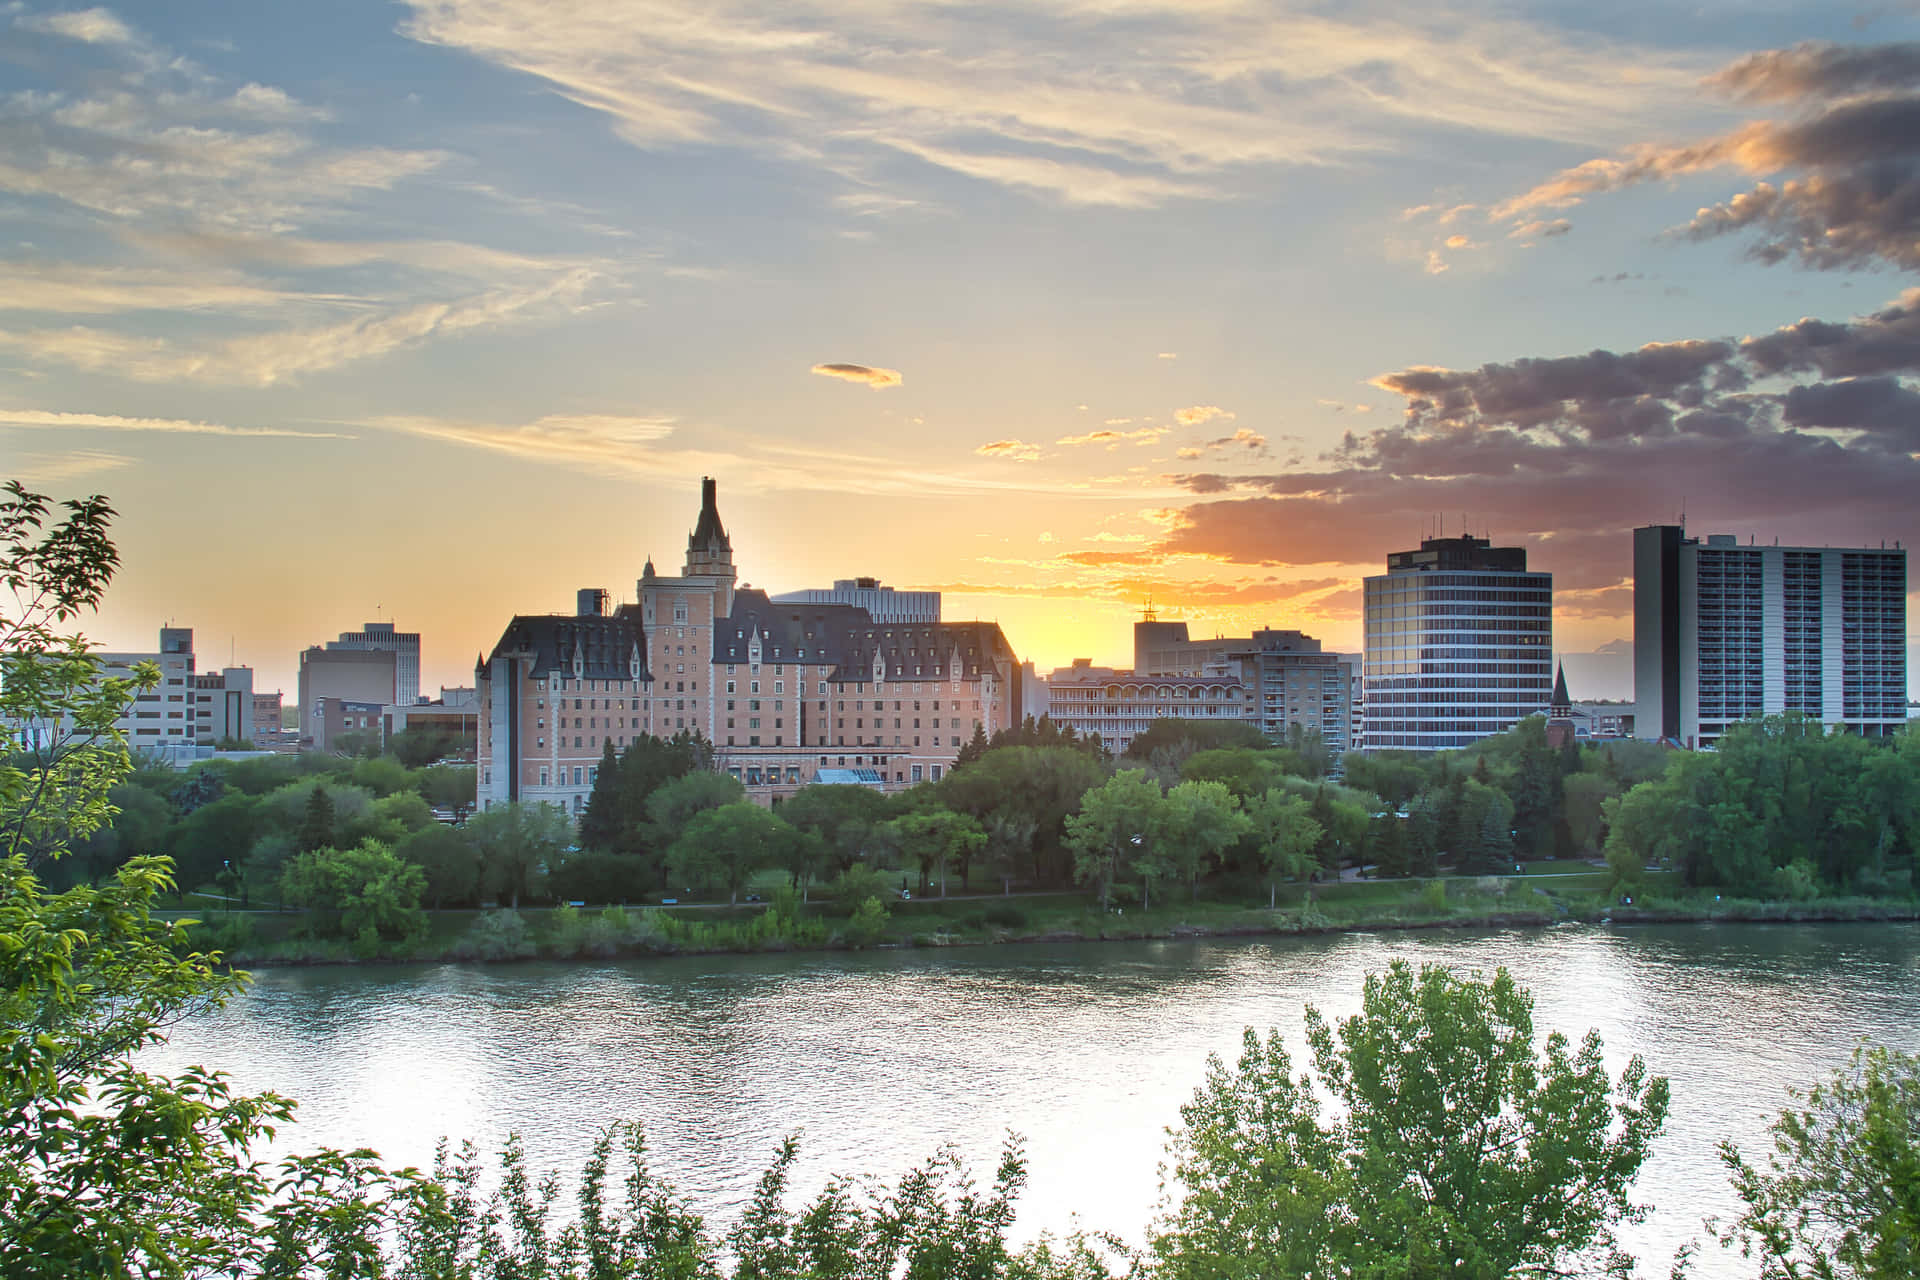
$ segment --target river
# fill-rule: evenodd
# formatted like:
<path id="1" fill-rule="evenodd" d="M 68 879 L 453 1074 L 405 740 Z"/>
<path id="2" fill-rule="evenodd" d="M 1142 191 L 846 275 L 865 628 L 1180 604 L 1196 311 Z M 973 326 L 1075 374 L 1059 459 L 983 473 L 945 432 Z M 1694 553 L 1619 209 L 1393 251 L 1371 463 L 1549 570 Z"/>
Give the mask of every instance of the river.
<path id="1" fill-rule="evenodd" d="M 1243 1026 L 1278 1027 L 1301 1060 L 1303 1004 L 1336 1018 L 1357 1010 L 1362 977 L 1396 959 L 1511 972 L 1535 993 L 1537 1031 L 1600 1029 L 1614 1071 L 1634 1052 L 1673 1082 L 1672 1118 L 1637 1186 L 1656 1213 L 1626 1236 L 1646 1275 L 1663 1275 L 1675 1247 L 1732 1204 L 1713 1144 L 1729 1136 L 1756 1155 L 1790 1085 L 1805 1085 L 1842 1062 L 1859 1038 L 1920 1051 L 1920 925 L 1742 925 L 1354 934 L 1316 938 L 1010 946 L 875 953 L 645 959 L 599 964 L 268 969 L 227 1009 L 187 1022 L 142 1062 L 168 1070 L 199 1062 L 226 1070 L 241 1090 L 276 1090 L 301 1100 L 291 1148 L 372 1146 L 392 1163 L 427 1164 L 441 1135 L 493 1149 L 518 1130 L 535 1166 L 576 1170 L 598 1126 L 618 1117 L 645 1122 L 658 1168 L 714 1218 L 729 1224 L 781 1135 L 804 1130 L 797 1186 L 811 1192 L 832 1172 L 896 1176 L 943 1144 L 955 1145 L 985 1181 L 1008 1129 L 1025 1137 L 1031 1178 L 1015 1233 L 1023 1238 L 1080 1223 L 1138 1241 L 1156 1202 L 1164 1132 L 1200 1080 L 1207 1054 L 1234 1055 Z M 1753 1273 L 1710 1245 L 1695 1270 L 1703 1278 Z"/>

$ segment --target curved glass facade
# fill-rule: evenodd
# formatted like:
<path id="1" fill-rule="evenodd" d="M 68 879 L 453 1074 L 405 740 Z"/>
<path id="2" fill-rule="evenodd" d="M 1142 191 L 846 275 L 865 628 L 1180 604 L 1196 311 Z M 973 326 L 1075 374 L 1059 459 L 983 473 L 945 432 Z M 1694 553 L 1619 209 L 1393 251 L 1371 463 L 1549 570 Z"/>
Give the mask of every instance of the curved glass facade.
<path id="1" fill-rule="evenodd" d="M 1551 574 L 1500 569 L 1413 566 L 1365 579 L 1364 719 L 1366 748 L 1426 751 L 1458 748 L 1511 727 L 1521 719 L 1548 709 L 1552 689 L 1552 581 Z M 1478 539 L 1458 539 L 1466 556 L 1485 547 Z M 1503 561 L 1511 563 L 1514 549 L 1501 549 Z"/>

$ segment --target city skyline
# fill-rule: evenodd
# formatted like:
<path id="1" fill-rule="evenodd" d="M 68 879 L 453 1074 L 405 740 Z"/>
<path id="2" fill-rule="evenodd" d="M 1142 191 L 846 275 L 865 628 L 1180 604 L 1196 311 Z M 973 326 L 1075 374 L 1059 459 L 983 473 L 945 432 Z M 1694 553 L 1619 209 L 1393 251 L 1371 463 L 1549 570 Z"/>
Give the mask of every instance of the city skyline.
<path id="1" fill-rule="evenodd" d="M 1338 16 L 1265 5 L 737 7 L 604 5 L 552 13 L 510 0 L 423 0 L 407 6 L 345 4 L 302 26 L 275 12 L 14 6 L 0 14 L 0 82 L 12 128 L 0 142 L 0 195 L 16 244 L 0 261 L 0 449 L 33 488 L 113 499 L 124 568 L 88 635 L 106 649 L 139 649 L 169 619 L 288 690 L 299 650 L 376 618 L 422 633 L 421 689 L 471 682 L 472 661 L 513 613 L 569 612 L 576 588 L 630 584 L 647 556 L 673 557 L 695 479 L 715 475 L 752 585 L 777 593 L 859 576 L 945 595 L 946 617 L 993 620 L 1042 671 L 1080 657 L 1122 666 L 1144 601 L 1207 632 L 1297 626 L 1339 651 L 1360 650 L 1360 579 L 1424 535 L 1473 529 L 1555 575 L 1555 649 L 1581 654 L 1631 636 L 1631 529 L 1687 515 L 1691 530 L 1819 546 L 1912 540 L 1920 367 L 1919 252 L 1897 196 L 1915 181 L 1899 119 L 1920 86 L 1920 21 L 1827 7 L 1457 11 L 1364 6 Z"/>

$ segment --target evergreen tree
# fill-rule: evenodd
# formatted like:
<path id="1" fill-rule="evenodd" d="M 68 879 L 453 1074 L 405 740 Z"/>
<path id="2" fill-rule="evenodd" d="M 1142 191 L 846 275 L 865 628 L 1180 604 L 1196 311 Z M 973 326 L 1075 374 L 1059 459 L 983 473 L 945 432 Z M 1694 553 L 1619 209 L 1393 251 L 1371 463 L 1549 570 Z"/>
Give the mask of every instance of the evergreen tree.
<path id="1" fill-rule="evenodd" d="M 620 761 L 610 737 L 606 742 L 600 764 L 595 775 L 593 788 L 579 826 L 579 841 L 582 848 L 603 851 L 612 849 L 619 830 L 617 814 L 620 779 Z"/>
<path id="2" fill-rule="evenodd" d="M 976 722 L 973 735 L 956 757 L 955 767 L 973 764 L 982 758 L 989 749 L 989 742 L 983 724 Z"/>
<path id="3" fill-rule="evenodd" d="M 298 838 L 298 851 L 304 853 L 333 846 L 334 840 L 334 807 L 323 783 L 316 783 L 309 796 Z"/>

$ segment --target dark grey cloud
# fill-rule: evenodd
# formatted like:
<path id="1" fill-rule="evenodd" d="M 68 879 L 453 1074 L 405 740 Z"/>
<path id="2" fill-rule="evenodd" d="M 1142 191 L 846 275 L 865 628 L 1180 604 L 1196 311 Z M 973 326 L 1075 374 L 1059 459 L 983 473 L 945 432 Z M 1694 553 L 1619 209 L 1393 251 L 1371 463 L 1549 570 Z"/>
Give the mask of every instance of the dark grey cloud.
<path id="1" fill-rule="evenodd" d="M 1807 41 L 1789 48 L 1759 52 L 1737 61 L 1710 79 L 1709 83 L 1738 99 L 1759 102 L 1790 102 L 1813 97 L 1835 97 L 1859 93 L 1902 89 L 1920 85 L 1920 44 L 1910 42 L 1849 46 Z"/>
<path id="2" fill-rule="evenodd" d="M 1525 226 L 1538 225 L 1541 210 L 1568 208 L 1598 193 L 1729 167 L 1759 178 L 1751 187 L 1705 207 L 1675 234 L 1697 242 L 1732 235 L 1748 238 L 1747 257 L 1769 264 L 1791 261 L 1812 269 L 1920 268 L 1920 43 L 1859 46 L 1808 44 L 1754 54 L 1730 66 L 1707 83 L 1744 100 L 1780 104 L 1789 111 L 1785 118 L 1754 120 L 1721 135 L 1674 145 L 1644 145 L 1580 164 L 1495 207 L 1494 216 Z"/>
<path id="3" fill-rule="evenodd" d="M 1794 427 L 1856 430 L 1889 437 L 1894 447 L 1920 447 L 1920 393 L 1893 376 L 1876 376 L 1792 387 L 1783 398 L 1783 420 Z"/>
<path id="4" fill-rule="evenodd" d="M 1920 462 L 1913 457 L 1920 428 L 1920 331 L 1920 289 L 1876 314 L 1840 324 L 1810 320 L 1743 342 L 1708 340 L 1655 344 L 1632 351 L 1494 362 L 1469 371 L 1421 367 L 1384 374 L 1374 381 L 1407 402 L 1400 422 L 1363 435 L 1349 434 L 1315 466 L 1267 474 L 1197 473 L 1170 478 L 1198 497 L 1152 552 L 1209 556 L 1234 563 L 1268 565 L 1381 563 L 1387 553 L 1415 544 L 1435 513 L 1464 517 L 1479 532 L 1530 547 L 1534 562 L 1599 613 L 1613 608 L 1630 573 L 1630 528 L 1690 512 L 1697 527 L 1829 543 L 1912 537 L 1920 523 Z M 1782 384 L 1811 373 L 1819 376 L 1800 385 Z"/>
<path id="5" fill-rule="evenodd" d="M 1792 259 L 1815 269 L 1866 269 L 1883 262 L 1906 270 L 1920 269 L 1920 166 L 1902 160 L 1862 165 L 1853 171 L 1832 176 L 1816 175 L 1778 185 L 1763 182 L 1730 200 L 1701 209 L 1680 233 L 1696 242 L 1739 232 L 1758 233 L 1746 252 L 1749 258 L 1770 264 Z"/>
<path id="6" fill-rule="evenodd" d="M 1920 371 L 1920 289 L 1906 291 L 1896 302 L 1862 319 L 1846 322 L 1832 322 L 1809 318 L 1766 335 L 1745 340 L 1740 346 L 1743 360 L 1761 375 L 1816 373 L 1828 379 Z"/>

